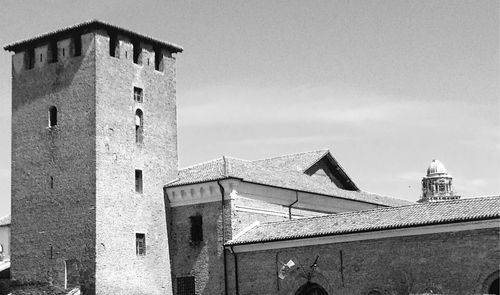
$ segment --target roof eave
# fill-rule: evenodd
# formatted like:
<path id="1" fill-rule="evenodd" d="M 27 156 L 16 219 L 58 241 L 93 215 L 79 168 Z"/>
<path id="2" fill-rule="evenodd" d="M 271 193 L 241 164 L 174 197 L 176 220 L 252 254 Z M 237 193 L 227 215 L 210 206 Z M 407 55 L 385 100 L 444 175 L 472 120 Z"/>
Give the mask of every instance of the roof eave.
<path id="1" fill-rule="evenodd" d="M 68 27 L 47 33 L 32 38 L 19 41 L 4 46 L 4 50 L 14 52 L 18 52 L 29 46 L 34 46 L 38 44 L 43 43 L 46 39 L 58 36 L 64 36 L 71 35 L 71 33 L 84 31 L 84 32 L 96 29 L 101 29 L 110 30 L 140 39 L 153 44 L 154 45 L 164 47 L 173 53 L 179 53 L 183 51 L 182 47 L 173 43 L 163 41 L 144 35 L 98 20 L 91 20 Z"/>
<path id="2" fill-rule="evenodd" d="M 483 217 L 483 216 L 475 218 L 467 218 L 452 220 L 447 220 L 427 223 L 410 225 L 402 226 L 390 226 L 372 229 L 364 229 L 332 233 L 326 233 L 304 236 L 290 237 L 286 237 L 278 239 L 273 239 L 250 241 L 246 241 L 238 243 L 230 243 L 230 241 L 226 242 L 223 246 L 235 246 L 265 243 L 282 242 L 280 241 L 298 240 L 312 238 L 317 238 L 329 236 L 336 236 L 350 234 L 370 232 L 376 232 L 388 230 L 409 228 L 438 225 L 445 224 L 450 224 L 463 222 L 476 221 L 489 220 L 500 219 L 500 215 L 495 215 Z"/>

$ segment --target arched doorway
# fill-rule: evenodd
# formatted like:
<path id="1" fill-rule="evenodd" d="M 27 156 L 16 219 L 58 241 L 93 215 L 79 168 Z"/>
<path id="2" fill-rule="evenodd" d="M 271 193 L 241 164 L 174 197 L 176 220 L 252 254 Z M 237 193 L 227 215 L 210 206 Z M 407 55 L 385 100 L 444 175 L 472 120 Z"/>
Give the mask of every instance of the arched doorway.
<path id="1" fill-rule="evenodd" d="M 295 293 L 295 295 L 328 295 L 327 291 L 319 285 L 315 283 L 309 282 L 307 282 L 307 283 L 301 286 Z"/>

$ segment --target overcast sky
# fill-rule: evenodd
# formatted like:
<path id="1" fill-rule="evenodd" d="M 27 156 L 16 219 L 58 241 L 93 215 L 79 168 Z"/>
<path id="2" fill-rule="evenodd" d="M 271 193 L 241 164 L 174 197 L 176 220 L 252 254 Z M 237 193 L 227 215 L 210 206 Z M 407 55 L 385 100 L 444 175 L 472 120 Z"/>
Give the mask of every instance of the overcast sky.
<path id="1" fill-rule="evenodd" d="M 177 94 L 180 167 L 225 155 L 253 159 L 322 148 L 328 148 L 359 187 L 364 190 L 415 201 L 420 196 L 420 182 L 431 160 L 436 158 L 442 161 L 454 177 L 455 191 L 465 196 L 500 194 L 499 22 L 499 0 L 461 1 L 457 0 L 413 1 L 404 0 L 362 1 L 135 1 L 23 1 L 0 0 L 0 41 L 2 45 L 91 19 L 98 19 L 184 46 L 185 52 L 177 55 Z M 0 55 L 0 120 L 4 140 L 0 141 L 0 217 L 10 212 L 10 175 L 11 53 L 2 51 Z"/>

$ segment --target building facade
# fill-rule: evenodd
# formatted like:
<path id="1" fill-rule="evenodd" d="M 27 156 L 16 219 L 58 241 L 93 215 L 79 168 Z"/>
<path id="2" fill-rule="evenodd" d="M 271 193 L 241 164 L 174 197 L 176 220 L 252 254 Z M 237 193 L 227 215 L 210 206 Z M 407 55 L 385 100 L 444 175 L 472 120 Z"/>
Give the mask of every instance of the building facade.
<path id="1" fill-rule="evenodd" d="M 9 45 L 5 49 L 14 52 L 12 59 L 12 279 L 16 284 L 37 283 L 56 285 L 68 289 L 80 286 L 84 294 L 163 294 L 171 289 L 170 267 L 165 210 L 162 186 L 176 176 L 178 163 L 176 123 L 175 64 L 174 54 L 183 50 L 176 45 L 159 41 L 98 21 L 92 21 Z"/>
<path id="2" fill-rule="evenodd" d="M 500 250 L 498 246 L 500 219 L 500 196 L 495 196 L 406 206 L 335 214 L 319 217 L 257 225 L 243 234 L 226 243 L 226 247 L 231 253 L 228 260 L 230 294 L 294 294 L 298 295 L 317 294 L 358 294 L 362 295 L 403 294 L 499 294 L 499 278 Z"/>

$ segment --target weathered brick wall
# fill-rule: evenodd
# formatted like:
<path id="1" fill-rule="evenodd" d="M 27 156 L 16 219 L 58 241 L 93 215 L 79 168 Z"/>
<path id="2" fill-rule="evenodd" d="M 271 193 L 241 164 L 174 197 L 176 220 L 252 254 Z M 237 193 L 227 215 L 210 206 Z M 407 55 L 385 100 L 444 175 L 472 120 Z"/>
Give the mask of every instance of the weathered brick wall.
<path id="1" fill-rule="evenodd" d="M 96 129 L 97 185 L 96 282 L 97 294 L 170 294 L 171 290 L 170 268 L 163 186 L 167 181 L 175 178 L 178 166 L 175 85 L 175 60 L 164 51 L 165 70 L 161 72 L 154 70 L 154 53 L 148 45 L 143 43 L 142 65 L 134 64 L 132 60 L 133 52 L 131 42 L 120 36 L 119 57 L 110 57 L 109 52 L 109 37 L 103 32 L 96 34 L 97 51 L 96 56 Z M 144 137 L 143 144 L 137 145 L 135 139 L 135 112 L 137 108 L 143 109 L 144 117 Z M 135 233 L 144 233 L 146 237 L 146 256 L 136 256 Z M 135 193 L 135 169 L 143 169 L 143 194 Z M 134 102 L 133 86 L 143 88 L 143 103 Z"/>
<path id="2" fill-rule="evenodd" d="M 172 268 L 174 284 L 174 295 L 178 289 L 175 282 L 177 277 L 190 276 L 195 276 L 196 295 L 223 294 L 224 290 L 224 271 L 223 242 L 222 209 L 221 202 L 206 203 L 186 206 L 174 207 L 170 209 L 171 214 L 170 237 L 170 253 L 172 261 Z M 190 216 L 194 216 L 198 214 L 203 217 L 203 241 L 198 244 L 191 242 L 191 227 Z M 226 232 L 229 236 L 230 226 L 230 201 L 225 201 L 225 209 Z"/>
<path id="3" fill-rule="evenodd" d="M 283 280 L 277 279 L 277 272 L 281 262 L 285 263 L 290 259 L 308 269 L 318 255 L 318 271 L 313 274 L 311 281 L 316 282 L 326 289 L 329 294 L 367 294 L 372 290 L 377 290 L 384 294 L 420 294 L 427 293 L 431 290 L 436 294 L 483 294 L 483 282 L 489 275 L 498 270 L 500 256 L 498 244 L 499 234 L 497 229 L 479 230 L 382 239 L 262 251 L 237 254 L 239 295 L 268 294 L 294 294 L 297 289 L 307 281 L 299 272 L 289 275 Z M 234 258 L 231 253 L 228 258 L 230 294 L 235 294 L 234 268 Z M 343 257 L 343 272 L 341 271 L 340 250 Z"/>
<path id="4" fill-rule="evenodd" d="M 224 263 L 223 240 L 227 241 L 244 229 L 256 221 L 262 222 L 281 221 L 288 220 L 288 208 L 283 206 L 253 199 L 238 197 L 225 201 L 224 212 L 225 225 L 223 230 L 221 202 L 212 202 L 168 208 L 170 253 L 172 264 L 172 276 L 175 295 L 177 290 L 176 278 L 190 276 L 195 276 L 195 289 L 197 295 L 208 294 L 222 294 L 224 290 Z M 201 215 L 203 219 L 203 225 L 204 241 L 198 245 L 191 242 L 191 227 L 190 216 Z M 317 213 L 298 210 L 300 215 Z M 222 231 L 225 231 L 225 239 L 223 239 Z M 226 188 L 226 198 L 229 192 Z"/>
<path id="5" fill-rule="evenodd" d="M 62 285 L 64 280 L 64 260 L 75 259 L 80 265 L 80 280 L 87 288 L 92 289 L 93 283 L 95 243 L 95 121 L 94 76 L 95 70 L 93 34 L 82 35 L 82 55 L 74 58 L 67 49 L 64 56 L 59 51 L 59 62 L 48 65 L 45 52 L 46 46 L 36 49 L 36 53 L 42 53 L 42 61 L 37 54 L 35 68 L 23 69 L 24 52 L 13 55 L 12 86 L 12 262 L 11 266 L 12 278 L 20 283 L 52 282 L 56 285 Z M 48 128 L 48 111 L 51 104 L 59 108 L 58 125 L 52 129 Z M 61 43 L 70 44 L 68 39 Z M 52 187 L 50 177 L 54 177 Z"/>

